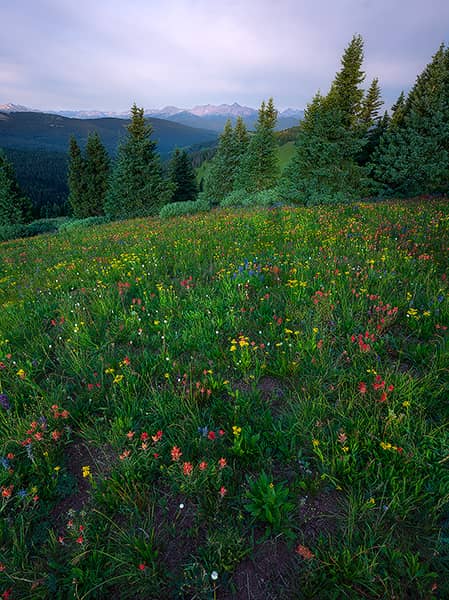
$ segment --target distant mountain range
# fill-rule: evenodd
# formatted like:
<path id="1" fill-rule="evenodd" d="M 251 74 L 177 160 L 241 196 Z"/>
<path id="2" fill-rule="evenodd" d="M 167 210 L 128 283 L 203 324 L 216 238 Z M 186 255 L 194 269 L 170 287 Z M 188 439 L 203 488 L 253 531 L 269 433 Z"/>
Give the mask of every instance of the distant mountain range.
<path id="1" fill-rule="evenodd" d="M 70 138 L 73 135 L 83 147 L 86 142 L 89 132 L 97 131 L 111 156 L 115 153 L 118 143 L 126 134 L 126 127 L 129 122 L 123 118 L 108 118 L 104 117 L 91 119 L 68 118 L 60 115 L 37 112 L 5 112 L 0 105 L 0 147 L 7 148 L 33 149 L 67 152 Z M 153 138 L 157 143 L 158 149 L 162 156 L 166 156 L 176 147 L 186 147 L 196 144 L 201 144 L 214 141 L 218 136 L 215 132 L 202 128 L 194 128 L 181 124 L 157 118 L 147 118 L 148 122 L 153 126 Z"/>
<path id="2" fill-rule="evenodd" d="M 148 117 L 171 121 L 191 127 L 221 132 L 228 118 L 234 123 L 240 115 L 249 129 L 253 129 L 257 120 L 258 110 L 235 103 L 231 105 L 227 104 L 215 105 L 199 105 L 192 108 L 180 108 L 173 106 L 167 106 L 161 109 L 146 109 L 144 114 Z M 59 111 L 47 111 L 48 114 L 56 114 L 67 118 L 86 119 L 115 118 L 122 119 L 129 119 L 129 111 L 119 112 L 76 110 L 63 110 Z M 280 130 L 289 128 L 297 125 L 304 115 L 304 110 L 289 108 L 280 112 L 276 129 Z M 0 105 L 0 112 L 10 113 L 15 112 L 42 112 L 19 105 L 11 104 Z"/>

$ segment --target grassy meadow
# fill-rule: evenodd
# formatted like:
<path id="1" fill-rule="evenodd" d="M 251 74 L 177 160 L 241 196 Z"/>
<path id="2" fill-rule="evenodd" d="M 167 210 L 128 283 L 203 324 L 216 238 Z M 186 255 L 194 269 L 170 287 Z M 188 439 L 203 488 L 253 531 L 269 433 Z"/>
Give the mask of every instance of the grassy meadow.
<path id="1" fill-rule="evenodd" d="M 449 205 L 447 200 L 424 199 L 335 207 L 221 211 L 173 220 L 143 219 L 78 229 L 0 244 L 0 596 L 5 599 L 181 598 L 190 599 L 415 599 L 449 598 Z"/>

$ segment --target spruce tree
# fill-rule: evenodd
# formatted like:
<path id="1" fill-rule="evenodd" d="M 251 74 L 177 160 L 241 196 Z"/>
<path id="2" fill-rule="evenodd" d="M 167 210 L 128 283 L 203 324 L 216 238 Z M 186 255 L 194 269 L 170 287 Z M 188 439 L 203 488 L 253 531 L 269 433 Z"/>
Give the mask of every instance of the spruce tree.
<path id="1" fill-rule="evenodd" d="M 368 130 L 377 122 L 379 115 L 379 110 L 383 103 L 381 96 L 381 93 L 379 85 L 378 78 L 374 78 L 363 100 L 360 112 L 360 122 L 362 126 Z"/>
<path id="2" fill-rule="evenodd" d="M 345 114 L 332 103 L 330 103 L 318 93 L 310 105 L 306 108 L 304 118 L 301 124 L 294 157 L 284 172 L 280 187 L 282 194 L 289 200 L 307 204 L 312 204 L 350 200 L 362 196 L 367 188 L 367 182 L 364 169 L 356 161 L 362 150 L 365 141 L 353 130 L 345 125 Z"/>
<path id="3" fill-rule="evenodd" d="M 359 119 L 362 111 L 364 92 L 361 86 L 366 75 L 362 69 L 363 60 L 364 56 L 363 51 L 363 38 L 359 35 L 355 35 L 348 46 L 345 50 L 341 60 L 341 69 L 336 75 L 328 95 L 328 101 L 334 104 L 335 108 L 341 112 L 343 124 L 348 127 L 353 127 L 358 125 Z"/>
<path id="4" fill-rule="evenodd" d="M 0 150 L 0 225 L 13 225 L 25 223 L 31 221 L 31 211 L 32 207 L 28 198 L 24 196 L 19 187 L 16 179 L 13 167 L 2 150 Z"/>
<path id="5" fill-rule="evenodd" d="M 365 76 L 362 69 L 363 57 L 363 41 L 360 35 L 356 35 L 345 50 L 341 62 L 341 69 L 337 73 L 328 93 L 324 98 L 319 92 L 306 110 L 304 118 L 300 125 L 295 156 L 284 172 L 281 184 L 281 192 L 289 199 L 307 203 L 330 202 L 349 200 L 367 195 L 373 191 L 373 187 L 367 176 L 367 169 L 363 166 L 370 156 L 364 152 L 376 120 L 377 112 L 381 104 L 379 88 L 377 78 L 373 81 L 365 98 L 361 85 Z"/>
<path id="6" fill-rule="evenodd" d="M 87 142 L 84 174 L 85 176 L 85 188 L 86 200 L 84 204 L 86 212 L 85 217 L 100 215 L 104 214 L 104 207 L 105 199 L 108 187 L 109 171 L 109 156 L 97 132 L 89 134 Z"/>
<path id="7" fill-rule="evenodd" d="M 234 142 L 234 134 L 232 124 L 230 119 L 228 119 L 219 140 L 218 148 L 206 177 L 205 184 L 205 193 L 212 204 L 218 204 L 226 195 L 232 191 L 235 177 Z"/>
<path id="8" fill-rule="evenodd" d="M 198 187 L 195 175 L 190 158 L 185 150 L 182 151 L 177 148 L 174 153 L 169 166 L 170 179 L 174 188 L 174 192 L 170 202 L 190 201 L 194 201 L 198 193 Z"/>
<path id="9" fill-rule="evenodd" d="M 242 189 L 250 193 L 268 189 L 274 187 L 279 177 L 280 171 L 279 161 L 277 151 L 277 141 L 274 132 L 277 120 L 277 112 L 271 97 L 266 105 L 264 100 L 259 110 L 258 118 L 254 135 L 250 139 L 247 151 L 242 158 L 240 169 L 236 176 L 234 187 L 236 189 Z"/>
<path id="10" fill-rule="evenodd" d="M 403 122 L 406 109 L 405 110 L 406 100 L 405 95 L 402 90 L 396 102 L 391 109 L 390 127 L 395 128 L 393 127 L 401 126 Z"/>
<path id="11" fill-rule="evenodd" d="M 242 117 L 240 115 L 237 119 L 233 135 L 233 148 L 232 157 L 234 165 L 234 174 L 233 181 L 240 168 L 241 162 L 248 149 L 249 143 L 250 138 L 245 124 Z"/>
<path id="12" fill-rule="evenodd" d="M 152 127 L 144 121 L 144 108 L 138 108 L 135 103 L 131 109 L 131 123 L 127 126 L 128 136 L 119 147 L 117 159 L 111 177 L 105 203 L 105 213 L 112 218 L 128 218 L 155 215 L 163 205 L 170 201 L 173 191 L 172 183 L 164 180 L 159 156 L 156 151 L 156 143 L 150 139 L 152 132 Z"/>
<path id="13" fill-rule="evenodd" d="M 69 190 L 68 201 L 71 207 L 74 216 L 78 218 L 84 218 L 87 212 L 86 199 L 85 168 L 85 162 L 82 155 L 81 150 L 75 138 L 72 136 L 70 139 L 69 154 L 68 177 L 68 186 Z"/>
<path id="14" fill-rule="evenodd" d="M 395 117 L 399 113 L 396 106 L 390 126 L 380 140 L 379 146 L 374 154 L 371 167 L 373 175 L 383 186 L 384 193 L 407 196 L 429 193 L 447 192 L 449 179 L 449 49 L 440 46 L 430 63 L 419 76 L 406 101 L 399 102 L 400 118 Z"/>

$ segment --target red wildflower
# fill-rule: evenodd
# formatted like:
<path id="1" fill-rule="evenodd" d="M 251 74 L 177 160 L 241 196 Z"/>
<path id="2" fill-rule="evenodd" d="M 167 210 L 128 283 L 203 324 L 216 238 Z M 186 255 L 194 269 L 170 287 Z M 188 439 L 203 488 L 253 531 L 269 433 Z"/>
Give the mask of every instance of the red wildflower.
<path id="1" fill-rule="evenodd" d="M 210 440 L 214 440 L 216 439 L 216 435 L 214 431 L 209 431 L 208 435 L 208 439 Z"/>
<path id="2" fill-rule="evenodd" d="M 227 465 L 227 461 L 225 457 L 224 459 L 223 457 L 219 459 L 218 462 L 220 469 L 222 469 Z"/>
<path id="3" fill-rule="evenodd" d="M 188 462 L 184 462 L 183 465 L 183 473 L 185 476 L 189 476 L 191 475 L 193 471 L 193 467 L 192 463 Z"/>
<path id="4" fill-rule="evenodd" d="M 148 433 L 147 432 L 143 432 L 140 437 L 141 440 L 144 441 L 145 441 L 150 437 Z"/>
<path id="5" fill-rule="evenodd" d="M 144 571 L 146 569 L 146 565 L 145 563 L 141 563 L 138 565 L 138 569 L 141 571 Z"/>
<path id="6" fill-rule="evenodd" d="M 300 555 L 303 559 L 308 560 L 314 559 L 314 555 L 309 548 L 305 546 L 300 544 L 296 549 L 296 553 Z"/>
<path id="7" fill-rule="evenodd" d="M 207 469 L 208 463 L 205 461 L 201 461 L 203 462 L 200 462 L 198 466 L 200 470 L 201 471 L 205 471 L 203 470 Z"/>
<path id="8" fill-rule="evenodd" d="M 219 493 L 222 499 L 227 493 L 227 489 L 223 486 L 221 486 Z"/>
<path id="9" fill-rule="evenodd" d="M 171 457 L 173 461 L 178 461 L 182 454 L 181 449 L 176 446 L 174 446 L 171 451 Z"/>
<path id="10" fill-rule="evenodd" d="M 361 394 L 365 394 L 367 391 L 367 386 L 365 382 L 360 382 L 358 387 L 359 391 Z"/>
<path id="11" fill-rule="evenodd" d="M 163 435 L 163 431 L 162 430 L 158 430 L 156 434 L 152 436 L 152 439 L 154 443 L 160 441 Z"/>

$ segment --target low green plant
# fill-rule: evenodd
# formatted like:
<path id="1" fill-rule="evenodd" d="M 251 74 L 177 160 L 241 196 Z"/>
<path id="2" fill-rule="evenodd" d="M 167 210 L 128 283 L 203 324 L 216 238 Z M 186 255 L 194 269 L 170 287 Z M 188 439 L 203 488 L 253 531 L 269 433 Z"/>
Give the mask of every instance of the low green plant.
<path id="1" fill-rule="evenodd" d="M 104 216 L 94 216 L 81 219 L 73 219 L 67 220 L 60 225 L 59 230 L 61 232 L 69 231 L 87 228 L 92 226 L 97 225 L 103 224 L 109 222 L 109 218 Z"/>
<path id="2" fill-rule="evenodd" d="M 190 215 L 202 212 L 208 212 L 210 209 L 210 205 L 208 201 L 202 197 L 195 201 L 175 202 L 167 204 L 160 209 L 159 217 L 162 219 L 166 219 L 179 216 Z"/>
<path id="3" fill-rule="evenodd" d="M 256 480 L 252 482 L 248 479 L 250 487 L 245 496 L 249 501 L 245 507 L 254 520 L 266 524 L 265 538 L 269 536 L 273 533 L 284 533 L 290 536 L 289 515 L 293 508 L 293 504 L 288 501 L 290 492 L 288 487 L 281 483 L 274 484 L 269 476 L 263 471 Z"/>

